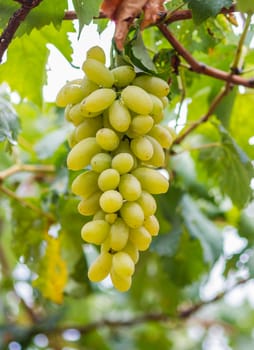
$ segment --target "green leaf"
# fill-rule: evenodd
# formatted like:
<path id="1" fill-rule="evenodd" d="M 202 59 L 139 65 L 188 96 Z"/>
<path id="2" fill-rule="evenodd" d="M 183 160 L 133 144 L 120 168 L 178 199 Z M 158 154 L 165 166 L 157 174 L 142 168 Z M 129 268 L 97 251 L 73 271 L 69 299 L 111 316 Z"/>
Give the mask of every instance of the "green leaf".
<path id="1" fill-rule="evenodd" d="M 0 66 L 0 80 L 7 82 L 13 91 L 17 91 L 21 96 L 21 97 L 30 99 L 40 106 L 42 103 L 42 87 L 46 81 L 45 67 L 47 62 L 49 50 L 47 48 L 44 40 L 38 31 L 34 30 L 28 38 L 27 34 L 13 40 L 9 48 L 6 62 Z"/>
<path id="2" fill-rule="evenodd" d="M 181 203 L 181 210 L 183 220 L 187 229 L 191 236 L 199 240 L 200 240 L 204 253 L 204 261 L 212 265 L 214 264 L 222 253 L 223 246 L 222 245 L 222 236 L 220 230 L 215 226 L 213 222 L 208 219 L 200 210 L 196 203 L 188 194 L 183 196 Z"/>
<path id="3" fill-rule="evenodd" d="M 1 1 L 0 6 L 0 28 L 5 28 L 9 20 L 9 19 L 18 8 L 20 7 L 18 3 L 16 3 L 12 0 L 4 0 L 6 1 Z"/>
<path id="4" fill-rule="evenodd" d="M 99 13 L 99 9 L 101 2 L 100 0 L 73 0 L 73 4 L 78 17 L 79 25 L 79 36 L 84 26 L 84 25 L 88 24 L 92 21 L 93 17 L 97 17 Z"/>
<path id="5" fill-rule="evenodd" d="M 231 6 L 233 1 L 231 0 L 186 0 L 184 1 L 188 3 L 188 7 L 192 10 L 193 14 L 193 18 L 197 25 L 198 24 L 199 24 L 206 20 L 207 18 L 212 17 L 217 15 L 223 7 L 227 7 L 226 8 Z"/>
<path id="6" fill-rule="evenodd" d="M 203 166 L 210 178 L 214 180 L 219 186 L 222 193 L 229 196 L 234 204 L 240 208 L 244 207 L 250 198 L 252 192 L 250 186 L 250 182 L 253 176 L 253 167 L 247 156 L 222 126 L 218 126 L 218 131 L 219 129 L 221 139 L 219 147 L 212 147 L 201 150 L 199 159 L 203 162 Z"/>
<path id="7" fill-rule="evenodd" d="M 17 115 L 15 111 L 7 100 L 1 97 L 0 98 L 0 142 L 2 142 L 6 140 L 8 140 L 8 142 L 12 144 L 16 144 L 17 136 L 19 132 L 20 128 L 19 120 Z"/>
<path id="8" fill-rule="evenodd" d="M 52 23 L 56 29 L 60 29 L 62 22 L 63 22 L 64 12 L 68 7 L 68 3 L 67 0 L 57 0 L 53 1 L 49 0 L 43 0 L 38 6 L 32 9 L 26 18 L 26 20 L 22 22 L 20 27 L 18 30 L 17 35 L 20 36 L 26 33 L 28 34 L 35 28 L 40 29 L 44 26 L 48 25 Z"/>
<path id="9" fill-rule="evenodd" d="M 139 68 L 145 71 L 150 72 L 156 72 L 156 68 L 153 62 L 148 53 L 143 41 L 140 31 L 137 31 L 134 36 L 134 37 L 125 47 L 125 52 L 127 56 L 129 56 L 134 65 Z"/>

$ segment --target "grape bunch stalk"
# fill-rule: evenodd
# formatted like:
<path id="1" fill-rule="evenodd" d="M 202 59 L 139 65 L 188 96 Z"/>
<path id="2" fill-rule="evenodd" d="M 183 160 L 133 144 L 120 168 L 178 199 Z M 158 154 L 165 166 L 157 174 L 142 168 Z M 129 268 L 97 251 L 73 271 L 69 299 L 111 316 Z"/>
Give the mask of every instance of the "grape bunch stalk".
<path id="1" fill-rule="evenodd" d="M 164 110 L 168 103 L 169 84 L 160 78 L 143 73 L 136 73 L 133 67 L 129 65 L 124 65 L 111 69 L 105 67 L 105 53 L 100 47 L 96 46 L 90 49 L 82 66 L 85 77 L 67 82 L 60 90 L 56 98 L 56 104 L 60 107 L 65 107 L 65 118 L 75 126 L 69 138 L 70 151 L 67 158 L 67 166 L 70 170 L 77 171 L 82 170 L 72 183 L 72 192 L 81 198 L 78 207 L 79 214 L 92 217 L 91 221 L 84 224 L 81 231 L 81 236 L 85 242 L 100 246 L 100 253 L 88 270 L 88 277 L 93 282 L 100 282 L 109 275 L 114 286 L 118 290 L 124 292 L 130 288 L 135 267 L 139 257 L 139 252 L 147 250 L 151 243 L 152 237 L 157 235 L 159 231 L 159 223 L 155 215 L 156 209 L 156 201 L 153 195 L 167 192 L 169 185 L 168 179 L 158 170 L 165 166 L 165 152 L 171 146 L 173 139 L 173 133 L 169 128 L 160 124 L 164 116 Z"/>

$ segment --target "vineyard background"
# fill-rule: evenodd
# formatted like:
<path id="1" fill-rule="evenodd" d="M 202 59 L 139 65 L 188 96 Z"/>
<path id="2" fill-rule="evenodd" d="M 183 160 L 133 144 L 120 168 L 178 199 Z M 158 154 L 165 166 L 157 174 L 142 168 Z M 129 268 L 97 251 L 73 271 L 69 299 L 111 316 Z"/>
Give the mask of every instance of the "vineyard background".
<path id="1" fill-rule="evenodd" d="M 140 32 L 142 18 L 136 18 L 126 39 L 123 53 L 138 70 L 156 74 L 170 82 L 171 88 L 165 122 L 175 128 L 177 135 L 169 154 L 170 189 L 167 194 L 157 196 L 160 233 L 154 240 L 149 251 L 141 254 L 130 291 L 126 293 L 116 292 L 107 280 L 99 284 L 90 283 L 87 277 L 87 267 L 97 254 L 96 249 L 81 241 L 80 230 L 86 219 L 76 212 L 79 199 L 70 192 L 70 184 L 75 175 L 66 169 L 66 159 L 69 149 L 67 138 L 71 129 L 62 109 L 55 106 L 55 96 L 45 97 L 52 85 L 60 87 L 70 77 L 62 71 L 58 81 L 47 80 L 52 70 L 50 53 L 53 46 L 73 70 L 73 78 L 82 74 L 80 67 L 87 51 L 94 43 L 87 26 L 92 20 L 108 54 L 108 66 L 110 62 L 111 33 L 106 36 L 104 30 L 110 21 L 98 12 L 102 2 L 98 0 L 49 1 L 6 0 L 0 2 L 0 246 L 0 348 L 13 350 L 26 349 L 155 349 L 202 349 L 209 350 L 252 349 L 254 344 L 253 331 L 254 308 L 253 289 L 253 251 L 254 239 L 253 188 L 254 126 L 253 113 L 254 95 L 253 6 L 252 1 L 173 0 L 166 3 L 165 12 L 156 17 L 156 21 Z M 72 44 L 80 34 L 82 39 L 73 51 Z M 143 7 L 144 1 L 136 1 L 138 11 Z M 129 14 L 127 4 L 122 14 Z M 73 65 L 73 57 L 80 55 Z"/>

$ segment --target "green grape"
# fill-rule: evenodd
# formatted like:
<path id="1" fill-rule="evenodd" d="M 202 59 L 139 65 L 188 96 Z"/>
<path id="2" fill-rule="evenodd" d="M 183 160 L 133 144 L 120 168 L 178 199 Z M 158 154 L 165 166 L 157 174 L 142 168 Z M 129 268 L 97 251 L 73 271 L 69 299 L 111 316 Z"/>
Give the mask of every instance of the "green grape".
<path id="1" fill-rule="evenodd" d="M 74 105 L 69 109 L 68 116 L 69 120 L 76 126 L 83 122 L 84 120 L 84 116 L 81 111 L 80 107 L 80 103 L 78 103 Z"/>
<path id="2" fill-rule="evenodd" d="M 88 137 L 93 137 L 95 136 L 97 131 L 103 126 L 102 118 L 103 117 L 99 116 L 98 117 L 86 119 L 76 127 L 75 132 L 75 138 L 77 141 L 78 142 Z"/>
<path id="3" fill-rule="evenodd" d="M 133 80 L 132 84 L 138 86 L 142 88 L 148 92 L 155 95 L 159 97 L 167 96 L 169 92 L 169 86 L 166 81 L 162 80 L 162 79 L 157 77 L 144 74 L 142 74 L 138 76 Z"/>
<path id="4" fill-rule="evenodd" d="M 102 87 L 109 88 L 113 85 L 114 81 L 114 77 L 112 72 L 101 62 L 97 60 L 91 58 L 87 58 L 84 62 L 82 66 L 82 69 L 85 73 L 88 78 L 88 79 Z"/>
<path id="5" fill-rule="evenodd" d="M 140 196 L 137 201 L 137 202 L 141 207 L 144 213 L 145 218 L 152 215 L 156 212 L 157 206 L 156 201 L 153 196 L 149 193 L 143 190 Z"/>
<path id="6" fill-rule="evenodd" d="M 129 85 L 132 81 L 135 78 L 136 74 L 133 67 L 132 66 L 124 65 L 122 66 L 120 66 L 113 69 L 110 71 L 113 73 L 114 79 L 114 85 L 121 88 Z"/>
<path id="7" fill-rule="evenodd" d="M 97 153 L 91 160 L 91 166 L 92 170 L 98 173 L 101 173 L 102 171 L 111 167 L 111 163 L 112 159 L 110 154 L 106 153 Z"/>
<path id="8" fill-rule="evenodd" d="M 106 216 L 103 210 L 99 209 L 101 210 L 99 210 L 94 214 L 93 219 L 94 220 L 106 220 L 108 222 L 106 219 Z"/>
<path id="9" fill-rule="evenodd" d="M 73 131 L 68 135 L 68 139 L 67 139 L 69 147 L 72 148 L 78 143 L 78 142 L 75 136 L 75 130 L 71 130 Z"/>
<path id="10" fill-rule="evenodd" d="M 144 223 L 143 225 L 152 236 L 157 236 L 159 232 L 159 224 L 158 220 L 155 215 L 152 215 L 145 218 Z"/>
<path id="11" fill-rule="evenodd" d="M 85 216 L 95 215 L 94 214 L 100 209 L 99 200 L 101 196 L 101 192 L 98 192 L 98 191 L 85 198 L 83 198 L 78 205 L 78 209 L 79 213 Z"/>
<path id="12" fill-rule="evenodd" d="M 133 201 L 137 200 L 140 196 L 142 191 L 140 182 L 139 181 L 136 177 L 131 174 L 122 174 L 121 177 L 119 185 L 119 191 L 124 199 L 128 201 Z"/>
<path id="13" fill-rule="evenodd" d="M 86 167 L 90 162 L 92 157 L 96 154 L 100 152 L 101 150 L 100 146 L 97 144 L 96 139 L 95 137 L 89 137 L 83 140 L 82 140 L 73 147 L 69 153 L 67 157 L 67 167 L 72 170 L 80 170 Z"/>
<path id="14" fill-rule="evenodd" d="M 88 270 L 88 277 L 90 281 L 95 282 L 99 282 L 106 278 L 110 272 L 112 265 L 112 254 L 110 254 L 106 252 L 104 252 L 99 255 L 94 261 L 91 265 Z"/>
<path id="15" fill-rule="evenodd" d="M 110 246 L 110 236 L 108 235 L 106 239 L 105 239 L 101 245 L 100 250 L 101 253 L 105 253 L 105 252 L 113 254 L 114 253 Z"/>
<path id="16" fill-rule="evenodd" d="M 121 195 L 118 191 L 114 190 L 108 190 L 101 195 L 100 200 L 100 206 L 103 211 L 107 213 L 112 213 L 116 212 L 121 208 L 123 203 L 123 199 Z"/>
<path id="17" fill-rule="evenodd" d="M 124 202 L 120 210 L 120 213 L 122 218 L 129 227 L 133 228 L 137 228 L 143 225 L 144 219 L 144 213 L 141 207 L 138 203 L 126 201 L 127 202 Z"/>
<path id="18" fill-rule="evenodd" d="M 68 104 L 65 108 L 64 113 L 64 117 L 67 121 L 72 122 L 72 121 L 69 115 L 70 110 L 73 106 L 72 104 Z"/>
<path id="19" fill-rule="evenodd" d="M 110 248 L 114 250 L 115 251 L 119 251 L 123 249 L 127 243 L 129 236 L 129 228 L 121 218 L 117 218 L 116 220 L 111 226 L 109 234 L 110 244 Z"/>
<path id="20" fill-rule="evenodd" d="M 86 58 L 89 59 L 94 59 L 101 62 L 101 63 L 105 64 L 106 60 L 105 52 L 104 51 L 101 47 L 97 46 L 93 46 L 87 51 Z"/>
<path id="21" fill-rule="evenodd" d="M 122 250 L 124 252 L 128 254 L 132 259 L 135 265 L 138 262 L 139 258 L 139 252 L 136 246 L 129 240 L 125 246 Z"/>
<path id="22" fill-rule="evenodd" d="M 131 116 L 129 111 L 119 100 L 115 100 L 111 105 L 109 109 L 109 121 L 111 125 L 115 130 L 119 132 L 123 132 L 127 131 L 130 125 L 131 121 Z"/>
<path id="23" fill-rule="evenodd" d="M 111 166 L 119 172 L 119 174 L 123 174 L 127 173 L 133 168 L 134 164 L 134 160 L 133 156 L 129 153 L 123 152 L 124 153 L 119 153 L 112 158 L 112 162 Z"/>
<path id="24" fill-rule="evenodd" d="M 153 103 L 148 93 L 140 87 L 130 85 L 123 89 L 121 93 L 121 97 L 125 105 L 131 110 L 139 114 L 145 115 L 150 113 L 152 111 L 153 107 Z"/>
<path id="25" fill-rule="evenodd" d="M 116 94 L 114 90 L 107 88 L 102 88 L 92 92 L 89 96 L 82 100 L 80 109 L 82 113 L 100 113 L 104 110 L 108 108 L 114 101 L 116 97 Z"/>
<path id="26" fill-rule="evenodd" d="M 105 240 L 109 234 L 110 226 L 105 220 L 96 220 L 94 221 L 90 221 L 85 224 L 82 228 L 81 232 L 81 236 L 84 241 L 98 245 L 102 244 Z"/>
<path id="27" fill-rule="evenodd" d="M 118 291 L 123 292 L 124 292 L 130 289 L 132 281 L 131 276 L 120 276 L 115 272 L 113 268 L 112 267 L 110 274 L 111 280 L 114 286 Z"/>
<path id="28" fill-rule="evenodd" d="M 133 175 L 137 177 L 137 178 L 140 182 L 143 190 L 144 190 L 152 194 L 155 194 L 166 193 L 169 187 L 169 183 L 167 179 L 158 171 L 157 170 L 145 167 L 140 167 L 131 172 Z"/>
<path id="29" fill-rule="evenodd" d="M 85 76 L 81 81 L 81 85 L 84 92 L 84 97 L 88 96 L 89 95 L 94 91 L 100 88 L 99 87 L 99 86 L 90 80 Z"/>
<path id="30" fill-rule="evenodd" d="M 81 85 L 81 84 L 76 83 L 68 82 L 61 88 L 56 97 L 56 105 L 60 107 L 65 107 L 69 104 L 75 104 L 81 101 L 85 96 L 84 91 Z"/>
<path id="31" fill-rule="evenodd" d="M 117 170 L 109 168 L 100 173 L 98 180 L 98 185 L 100 189 L 104 192 L 109 190 L 113 190 L 117 188 L 119 184 L 120 180 L 120 175 Z"/>
<path id="32" fill-rule="evenodd" d="M 84 198 L 88 198 L 90 195 L 99 190 L 98 184 L 98 174 L 93 171 L 89 170 L 89 171 L 84 172 L 77 176 L 72 183 L 71 188 L 72 192 L 75 194 Z"/>
<path id="33" fill-rule="evenodd" d="M 160 98 L 161 101 L 163 105 L 164 110 L 166 107 L 167 109 L 167 107 L 169 103 L 168 97 L 166 96 L 164 96 Z"/>
<path id="34" fill-rule="evenodd" d="M 153 127 L 154 121 L 152 117 L 148 115 L 135 115 L 137 116 L 133 117 L 130 126 L 130 131 L 139 136 L 148 133 L 151 129 Z"/>
<path id="35" fill-rule="evenodd" d="M 141 136 L 131 140 L 131 141 L 130 145 L 131 149 L 137 158 L 138 158 L 143 161 L 146 161 L 150 159 L 153 155 L 153 146 L 149 140 L 145 136 Z"/>
<path id="36" fill-rule="evenodd" d="M 115 272 L 118 275 L 122 277 L 129 276 L 130 276 L 134 273 L 135 267 L 135 265 L 133 261 L 129 255 L 126 253 L 121 251 L 114 254 L 112 260 L 112 268 Z"/>
<path id="37" fill-rule="evenodd" d="M 163 149 L 159 142 L 157 140 L 150 136 L 146 135 L 146 137 L 151 143 L 153 147 L 153 155 L 147 162 L 147 164 L 157 167 L 163 167 L 165 164 L 165 154 Z"/>
<path id="38" fill-rule="evenodd" d="M 149 135 L 156 139 L 160 144 L 163 148 L 170 149 L 168 148 L 172 145 L 173 139 L 169 131 L 166 127 L 162 125 L 157 124 L 152 127 L 153 128 L 149 131 Z"/>
<path id="39" fill-rule="evenodd" d="M 142 226 L 140 227 L 135 229 L 131 229 L 130 231 L 129 238 L 132 243 L 136 246 L 139 251 L 144 251 L 148 249 L 150 245 L 152 240 L 152 236 L 144 226 Z"/>
<path id="40" fill-rule="evenodd" d="M 110 224 L 112 225 L 116 220 L 118 217 L 119 216 L 115 213 L 107 213 L 105 216 L 105 220 Z"/>
<path id="41" fill-rule="evenodd" d="M 96 134 L 96 141 L 99 146 L 103 149 L 108 151 L 112 151 L 118 147 L 120 141 L 118 135 L 111 129 L 107 128 L 103 128 L 99 130 L 98 130 Z"/>
<path id="42" fill-rule="evenodd" d="M 164 117 L 163 111 L 164 107 L 162 102 L 161 99 L 156 96 L 152 94 L 150 94 L 150 96 L 153 102 L 153 108 L 151 112 L 151 116 L 152 116 L 155 123 L 158 123 L 162 121 Z"/>

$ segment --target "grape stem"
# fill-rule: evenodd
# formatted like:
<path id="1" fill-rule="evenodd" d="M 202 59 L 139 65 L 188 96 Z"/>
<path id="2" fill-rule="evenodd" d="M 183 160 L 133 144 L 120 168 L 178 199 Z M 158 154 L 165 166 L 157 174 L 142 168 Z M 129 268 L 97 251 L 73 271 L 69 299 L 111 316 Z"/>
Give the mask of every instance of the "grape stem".
<path id="1" fill-rule="evenodd" d="M 26 172 L 41 173 L 50 172 L 48 173 L 55 172 L 55 167 L 52 165 L 38 165 L 20 164 L 16 164 L 2 171 L 0 171 L 0 183 L 5 179 L 12 175 L 17 173 L 20 172 Z"/>

